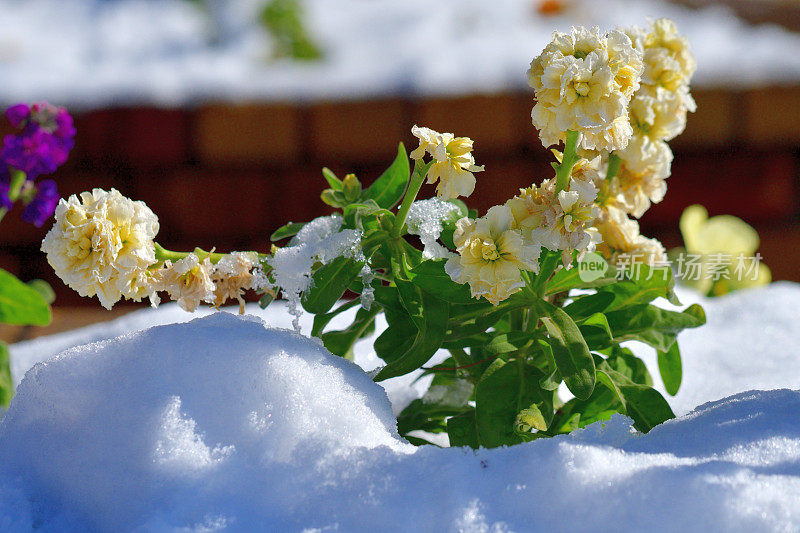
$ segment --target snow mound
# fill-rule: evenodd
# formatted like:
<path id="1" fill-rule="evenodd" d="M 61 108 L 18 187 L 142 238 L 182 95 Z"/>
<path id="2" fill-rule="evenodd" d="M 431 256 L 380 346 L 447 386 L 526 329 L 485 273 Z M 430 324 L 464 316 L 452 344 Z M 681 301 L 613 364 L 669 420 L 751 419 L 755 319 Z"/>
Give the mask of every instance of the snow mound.
<path id="1" fill-rule="evenodd" d="M 268 514 L 305 498 L 310 484 L 325 483 L 325 465 L 332 460 L 344 461 L 359 449 L 385 447 L 399 453 L 414 451 L 396 433 L 394 416 L 384 391 L 353 363 L 331 355 L 316 342 L 284 330 L 266 329 L 260 320 L 218 313 L 186 324 L 163 326 L 70 350 L 33 368 L 22 382 L 0 430 L 0 471 L 6 476 L 24 476 L 29 497 L 49 510 L 66 509 L 80 522 L 102 530 L 124 530 L 162 512 L 182 517 L 181 526 L 206 523 L 206 514 L 231 495 L 239 505 Z"/>
<path id="2" fill-rule="evenodd" d="M 630 420 L 619 415 L 567 436 L 494 450 L 414 448 L 399 438 L 386 394 L 352 363 L 330 355 L 317 343 L 287 330 L 268 329 L 257 319 L 218 313 L 182 324 L 164 326 L 70 349 L 27 372 L 5 419 L 0 424 L 0 531 L 303 531 L 565 531 L 674 530 L 705 531 L 797 530 L 800 526 L 800 391 L 749 391 L 705 405 L 642 436 L 632 430 Z"/>

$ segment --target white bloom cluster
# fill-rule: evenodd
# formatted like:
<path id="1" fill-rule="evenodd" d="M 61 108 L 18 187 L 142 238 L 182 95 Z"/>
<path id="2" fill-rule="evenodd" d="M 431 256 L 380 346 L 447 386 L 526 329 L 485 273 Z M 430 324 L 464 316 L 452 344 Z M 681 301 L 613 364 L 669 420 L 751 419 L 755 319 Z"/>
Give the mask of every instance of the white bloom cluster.
<path id="1" fill-rule="evenodd" d="M 153 291 L 148 282 L 148 267 L 156 263 L 154 241 L 159 229 L 158 217 L 142 202 L 129 200 L 114 189 L 110 191 L 95 189 L 90 192 L 60 200 L 55 212 L 55 224 L 44 238 L 41 248 L 57 275 L 69 286 L 83 296 L 97 296 L 103 306 L 109 309 L 123 297 L 139 301 L 142 297 L 152 295 Z"/>
<path id="2" fill-rule="evenodd" d="M 457 222 L 454 240 L 459 255 L 450 258 L 445 265 L 445 270 L 452 279 L 458 283 L 469 283 L 473 298 L 484 297 L 495 306 L 525 285 L 520 270 L 538 272 L 539 245 L 523 237 L 522 232 L 513 227 L 514 219 L 508 206 L 493 206 L 485 216 L 476 220 L 464 217 Z"/>
<path id="3" fill-rule="evenodd" d="M 514 227 L 519 228 L 526 238 L 539 243 L 549 250 L 561 252 L 563 265 L 567 268 L 571 268 L 573 251 L 578 251 L 579 257 L 592 246 L 596 239 L 596 232 L 591 231 L 600 209 L 595 204 L 598 191 L 591 179 L 582 179 L 582 173 L 591 174 L 596 173 L 600 161 L 599 157 L 591 161 L 581 160 L 577 163 L 567 189 L 555 193 L 555 178 L 546 180 L 539 186 L 533 186 L 520 190 L 520 194 L 506 202 L 514 218 Z"/>
<path id="4" fill-rule="evenodd" d="M 452 254 L 443 246 L 437 242 L 443 230 L 443 221 L 455 214 L 454 219 L 458 216 L 458 207 L 452 203 L 434 198 L 414 202 L 409 209 L 406 222 L 410 234 L 418 235 L 423 245 L 422 255 L 424 259 L 430 259 L 449 258 Z"/>
<path id="5" fill-rule="evenodd" d="M 627 148 L 616 153 L 623 161 L 611 187 L 619 196 L 619 205 L 638 219 L 652 204 L 662 200 L 666 190 L 666 179 L 670 173 L 672 154 L 667 142 L 685 130 L 687 112 L 696 110 L 696 105 L 689 92 L 689 82 L 696 68 L 696 63 L 685 38 L 679 35 L 673 21 L 666 19 L 660 19 L 653 22 L 649 32 L 636 27 L 626 30 L 637 50 L 643 54 L 645 68 L 640 86 L 630 103 L 630 117 L 633 129 L 633 137 Z"/>
<path id="6" fill-rule="evenodd" d="M 532 122 L 540 131 L 540 137 L 545 147 L 565 141 L 567 130 L 581 132 L 581 146 L 586 149 L 609 151 L 625 148 L 633 132 L 628 116 L 628 109 L 632 96 L 639 88 L 639 81 L 643 72 L 642 51 L 634 48 L 631 38 L 623 32 L 613 31 L 601 35 L 598 28 L 587 29 L 573 28 L 570 33 L 555 32 L 552 40 L 540 55 L 532 61 L 528 74 L 528 80 L 535 93 L 536 103 L 532 111 Z"/>
<path id="7" fill-rule="evenodd" d="M 629 218 L 622 210 L 609 206 L 604 208 L 595 225 L 603 241 L 597 245 L 597 251 L 601 253 L 615 265 L 620 264 L 622 260 L 630 260 L 651 265 L 662 264 L 666 259 L 665 249 L 658 240 L 644 237 L 640 234 L 638 222 Z"/>
<path id="8" fill-rule="evenodd" d="M 412 134 L 420 140 L 420 146 L 411 152 L 410 157 L 415 160 L 421 160 L 426 153 L 433 157 L 433 163 L 429 169 L 427 175 L 428 183 L 437 183 L 436 191 L 439 198 L 450 199 L 462 196 L 467 197 L 471 195 L 475 188 L 476 180 L 473 173 L 483 171 L 483 166 L 476 165 L 472 154 L 473 142 L 470 138 L 462 137 L 456 137 L 450 133 L 440 133 L 425 127 L 419 127 L 415 125 L 412 129 Z"/>

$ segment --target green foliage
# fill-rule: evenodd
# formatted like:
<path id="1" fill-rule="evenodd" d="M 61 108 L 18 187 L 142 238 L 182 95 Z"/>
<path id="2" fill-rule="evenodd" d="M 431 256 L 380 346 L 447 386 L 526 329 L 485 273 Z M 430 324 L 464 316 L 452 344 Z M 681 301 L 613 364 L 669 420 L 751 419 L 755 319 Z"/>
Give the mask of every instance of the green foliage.
<path id="1" fill-rule="evenodd" d="M 43 326 L 49 324 L 51 320 L 51 312 L 47 301 L 37 289 L 22 282 L 5 270 L 0 269 L 0 323 L 16 325 L 34 325 Z"/>
<path id="2" fill-rule="evenodd" d="M 341 257 L 315 269 L 312 287 L 303 294 L 302 307 L 316 315 L 312 331 L 334 355 L 351 357 L 353 345 L 373 332 L 376 315 L 383 313 L 389 326 L 374 339 L 374 351 L 386 363 L 373 374 L 377 382 L 421 370 L 434 378 L 426 394 L 406 407 L 398 416 L 398 431 L 416 445 L 430 444 L 425 434 L 447 433 L 451 445 L 485 447 L 509 445 L 568 432 L 619 413 L 632 417 L 636 429 L 645 432 L 675 415 L 657 390 L 644 363 L 620 343 L 633 340 L 643 342 L 658 350 L 659 371 L 669 394 L 677 392 L 682 376 L 677 336 L 682 329 L 698 327 L 706 321 L 703 310 L 695 304 L 680 312 L 662 309 L 651 302 L 662 298 L 679 305 L 673 291 L 674 281 L 670 268 L 650 268 L 643 264 L 622 273 L 607 264 L 597 278 L 584 282 L 578 261 L 569 270 L 562 267 L 560 253 L 542 250 L 538 274 L 527 272 L 522 276 L 526 286 L 497 305 L 472 297 L 469 286 L 454 282 L 447 272 L 445 259 L 426 259 L 406 238 L 405 216 L 428 168 L 418 161 L 412 174 L 404 146 L 400 143 L 395 161 L 367 188 L 352 173 L 341 179 L 327 169 L 322 172 L 328 186 L 321 199 L 342 212 L 343 228 L 361 230 L 363 251 L 377 277 L 370 283 L 375 297 L 369 308 L 359 308 L 352 323 L 342 330 L 328 330 L 333 318 L 360 305 L 357 299 L 335 305 L 348 289 L 358 294 L 365 290 L 359 274 L 365 263 Z M 440 242 L 452 251 L 455 221 L 464 216 L 476 217 L 462 201 L 453 202 L 459 209 L 443 223 Z M 291 223 L 273 234 L 273 239 L 291 237 L 303 226 Z M 446 349 L 451 355 L 440 365 L 428 366 L 433 355 Z M 561 399 L 557 391 L 563 382 L 574 397 Z"/>
<path id="3" fill-rule="evenodd" d="M 307 32 L 303 19 L 304 15 L 300 0 L 272 0 L 264 6 L 259 20 L 272 36 L 274 44 L 274 56 L 279 58 L 286 57 L 301 60 L 317 60 L 323 57 L 322 51 Z"/>

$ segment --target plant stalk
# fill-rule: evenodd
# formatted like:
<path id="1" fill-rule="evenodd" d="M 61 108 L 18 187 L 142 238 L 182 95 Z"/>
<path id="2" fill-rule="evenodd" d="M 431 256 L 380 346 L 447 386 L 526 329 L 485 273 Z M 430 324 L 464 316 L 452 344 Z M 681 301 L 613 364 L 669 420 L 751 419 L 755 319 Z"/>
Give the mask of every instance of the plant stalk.
<path id="1" fill-rule="evenodd" d="M 417 195 L 428 171 L 433 162 L 424 163 L 420 161 L 416 161 L 409 185 L 407 189 L 395 220 L 391 235 L 394 238 L 398 238 L 401 236 L 403 227 L 409 210 Z"/>
<path id="2" fill-rule="evenodd" d="M 565 147 L 561 162 L 556 171 L 556 186 L 555 193 L 558 194 L 559 192 L 568 188 L 571 170 L 575 163 L 580 159 L 576 153 L 578 143 L 580 139 L 580 132 L 569 130 L 566 134 Z"/>

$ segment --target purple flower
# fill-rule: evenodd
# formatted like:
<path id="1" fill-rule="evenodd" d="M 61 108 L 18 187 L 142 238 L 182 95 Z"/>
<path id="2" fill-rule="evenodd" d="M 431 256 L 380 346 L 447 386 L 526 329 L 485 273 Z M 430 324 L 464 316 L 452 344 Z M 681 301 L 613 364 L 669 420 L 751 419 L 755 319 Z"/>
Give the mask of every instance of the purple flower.
<path id="1" fill-rule="evenodd" d="M 42 180 L 36 185 L 37 191 L 35 198 L 26 206 L 21 215 L 23 221 L 33 224 L 37 227 L 41 227 L 44 223 L 54 212 L 60 198 L 57 189 L 56 183 L 52 180 Z"/>
<path id="2" fill-rule="evenodd" d="M 7 135 L 3 141 L 3 146 L 0 152 L 0 159 L 8 165 L 25 173 L 29 179 L 33 179 L 40 175 L 54 172 L 66 159 L 68 153 L 55 136 L 30 123 L 20 135 Z"/>
<path id="3" fill-rule="evenodd" d="M 31 113 L 30 107 L 27 104 L 21 103 L 11 107 L 6 110 L 6 117 L 13 128 L 22 128 L 26 123 L 30 117 Z"/>
<path id="4" fill-rule="evenodd" d="M 13 206 L 13 202 L 11 201 L 9 193 L 10 189 L 10 175 L 8 171 L 8 167 L 0 161 L 0 207 L 11 210 Z"/>

